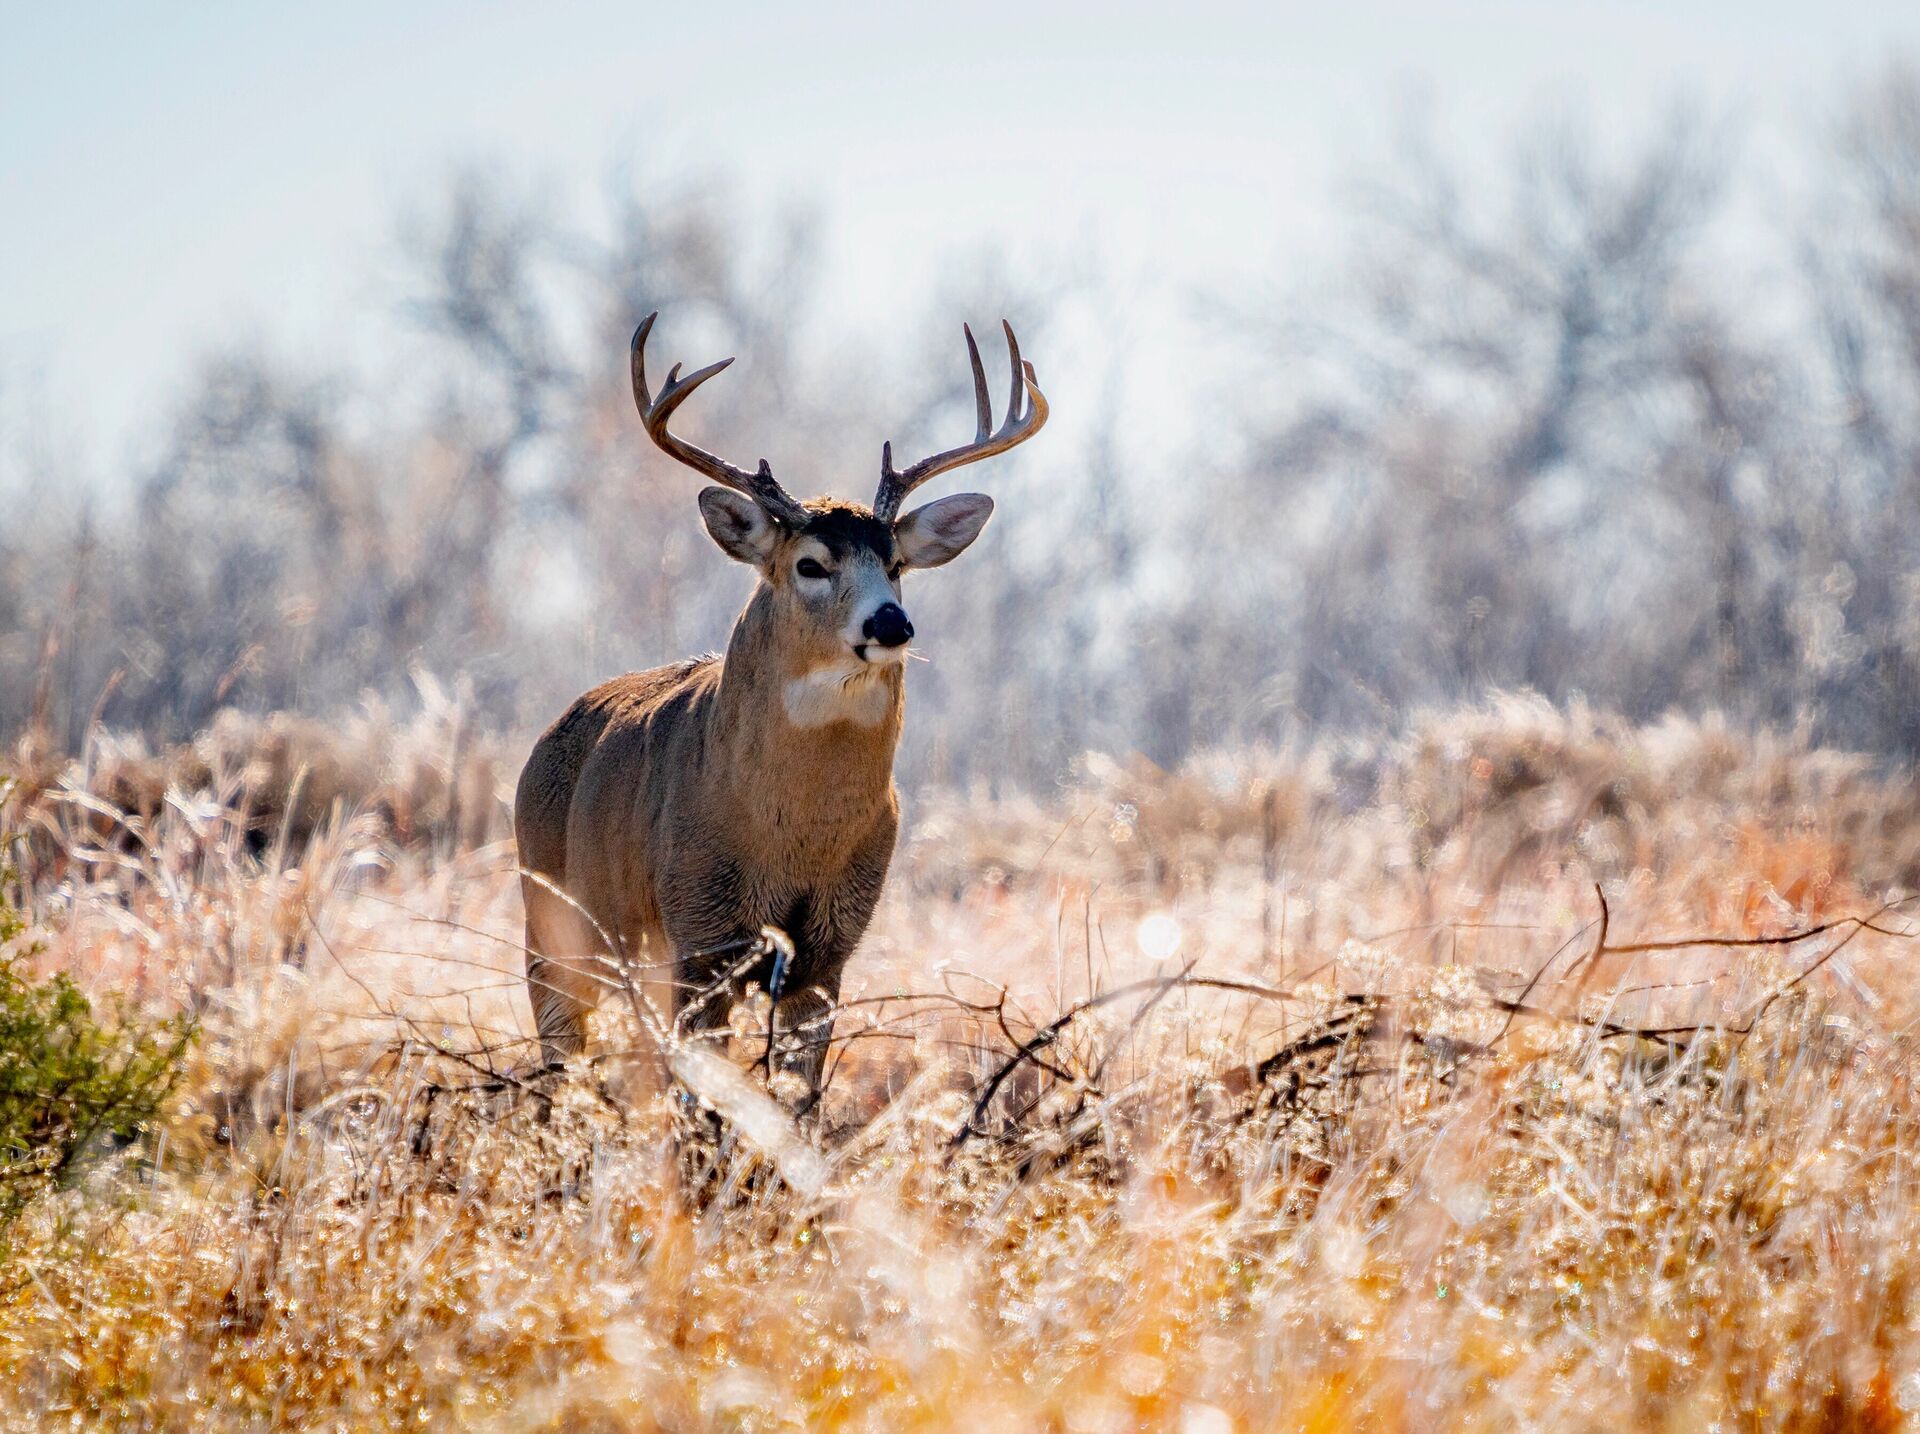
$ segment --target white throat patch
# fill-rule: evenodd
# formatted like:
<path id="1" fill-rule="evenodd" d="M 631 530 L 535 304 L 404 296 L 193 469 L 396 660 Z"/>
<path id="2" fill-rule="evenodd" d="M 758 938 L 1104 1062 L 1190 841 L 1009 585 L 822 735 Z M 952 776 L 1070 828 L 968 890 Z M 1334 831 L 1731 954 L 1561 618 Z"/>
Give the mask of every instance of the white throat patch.
<path id="1" fill-rule="evenodd" d="M 870 728 L 884 721 L 891 705 L 891 689 L 884 675 L 890 668 L 880 664 L 824 667 L 788 681 L 783 687 L 783 706 L 788 719 L 795 727 L 816 728 L 843 721 Z"/>

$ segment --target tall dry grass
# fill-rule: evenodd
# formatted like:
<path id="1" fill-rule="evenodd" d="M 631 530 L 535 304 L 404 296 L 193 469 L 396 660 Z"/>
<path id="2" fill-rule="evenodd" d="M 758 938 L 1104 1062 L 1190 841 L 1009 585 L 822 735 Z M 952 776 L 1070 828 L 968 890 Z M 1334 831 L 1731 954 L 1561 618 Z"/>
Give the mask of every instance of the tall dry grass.
<path id="1" fill-rule="evenodd" d="M 156 1007 L 198 1011 L 204 1035 L 167 1128 L 27 1216 L 0 1265 L 1 1418 L 37 1427 L 976 1428 L 1051 1429 L 1898 1428 L 1920 1407 L 1920 1353 L 1908 1307 L 1920 1253 L 1908 962 L 1920 819 L 1910 779 L 1795 739 L 1681 721 L 1644 729 L 1520 700 L 1427 718 L 1399 743 L 1221 755 L 1175 773 L 1095 757 L 1050 801 L 919 796 L 874 933 L 850 971 L 824 1106 L 796 1123 L 751 1071 L 765 1039 L 743 1012 L 728 1065 L 690 1049 L 675 1064 L 694 1095 L 636 1107 L 622 1097 L 633 1020 L 610 1001 L 594 1069 L 558 1082 L 529 1074 L 514 873 L 496 796 L 468 837 L 401 828 L 388 788 L 473 767 L 473 792 L 498 793 L 498 746 L 433 726 L 368 739 L 357 777 L 310 823 L 259 763 L 247 802 L 176 767 L 149 809 L 115 816 L 85 763 L 15 792 L 10 819 L 39 855 L 22 892 L 50 963 Z"/>

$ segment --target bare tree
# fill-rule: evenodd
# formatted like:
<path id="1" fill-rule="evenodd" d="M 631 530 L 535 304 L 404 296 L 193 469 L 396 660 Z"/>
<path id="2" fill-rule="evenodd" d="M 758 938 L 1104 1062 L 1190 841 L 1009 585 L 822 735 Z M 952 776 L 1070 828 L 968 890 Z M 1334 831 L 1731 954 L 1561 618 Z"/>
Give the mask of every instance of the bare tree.
<path id="1" fill-rule="evenodd" d="M 616 180 L 600 228 L 492 175 L 459 174 L 406 225 L 401 294 L 408 357 L 395 382 L 296 370 L 263 351 L 225 352 L 199 367 L 129 511 L 45 501 L 60 486 L 0 434 L 0 458 L 32 521 L 0 527 L 0 723 L 40 723 L 75 744 L 94 718 L 179 737 L 228 704 L 322 710 L 404 687 L 416 667 L 465 674 L 495 719 L 530 729 L 588 682 L 720 643 L 745 593 L 741 575 L 711 558 L 632 414 L 623 354 L 636 316 L 659 308 L 686 349 L 747 356 L 691 421 L 691 439 L 773 461 L 805 491 L 864 492 L 885 438 L 919 449 L 968 421 L 969 377 L 952 359 L 956 321 L 1008 312 L 1080 402 L 1043 443 L 1010 456 L 996 491 L 1005 499 L 962 587 L 930 585 L 916 614 L 939 640 L 916 672 L 905 780 L 1044 782 L 1089 746 L 1136 749 L 1169 764 L 1212 744 L 1283 739 L 1298 726 L 1383 726 L 1416 707 L 1514 686 L 1592 698 L 1637 716 L 1711 706 L 1754 721 L 1816 720 L 1824 736 L 1892 754 L 1920 753 L 1920 344 L 1920 76 L 1894 69 L 1854 99 L 1822 150 L 1831 180 L 1799 231 L 1750 223 L 1728 245 L 1736 171 L 1726 129 L 1675 116 L 1636 146 L 1604 146 L 1576 123 L 1534 123 L 1504 164 L 1470 169 L 1440 157 L 1418 129 L 1354 200 L 1343 264 L 1275 321 L 1237 301 L 1221 330 L 1253 359 L 1234 371 L 1241 422 L 1227 435 L 1197 394 L 1165 396 L 1193 419 L 1177 500 L 1168 501 L 1128 448 L 1124 308 L 1097 275 L 1069 269 L 1011 281 L 1004 263 L 959 264 L 908 325 L 908 369 L 879 384 L 809 314 L 819 245 L 804 213 L 742 227 L 720 187 Z M 1798 241 L 1798 270 L 1742 286 L 1756 238 Z M 1090 313 L 1107 352 L 1063 354 L 1055 332 Z M 932 395 L 915 414 L 874 410 L 879 392 Z"/>

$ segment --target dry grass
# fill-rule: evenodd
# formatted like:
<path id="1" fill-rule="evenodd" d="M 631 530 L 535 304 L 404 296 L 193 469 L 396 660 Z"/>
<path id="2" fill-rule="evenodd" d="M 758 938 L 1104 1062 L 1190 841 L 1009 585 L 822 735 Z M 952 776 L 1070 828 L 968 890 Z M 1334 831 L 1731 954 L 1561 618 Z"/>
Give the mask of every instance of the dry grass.
<path id="1" fill-rule="evenodd" d="M 531 1098 L 490 1076 L 523 1059 L 517 901 L 506 847 L 404 839 L 379 793 L 401 766 L 387 756 L 289 842 L 260 842 L 245 809 L 183 784 L 115 834 L 100 811 L 67 822 L 85 777 L 55 773 L 15 815 L 65 846 L 25 891 L 53 963 L 159 1008 L 199 1010 L 206 1036 L 164 1137 L 30 1214 L 0 1266 L 0 1366 L 19 1425 L 937 1429 L 1901 1428 L 1920 1403 L 1920 1347 L 1909 1312 L 1920 1261 L 1920 1115 L 1910 1081 L 1909 893 L 1920 876 L 1920 810 L 1911 788 L 1845 756 L 1689 723 L 1637 730 L 1522 702 L 1429 719 L 1401 744 L 1227 757 L 1175 774 L 1098 759 L 1052 803 L 918 800 L 879 923 L 851 974 L 828 1102 L 803 1130 L 731 1068 L 681 1067 L 732 1123 L 700 1199 L 685 1195 L 674 1138 L 705 1151 L 684 1108 L 625 1104 L 618 1061 Z M 1765 939 L 1758 944 L 1633 949 L 1687 934 Z M 610 1010 L 602 1048 L 617 1054 L 633 1034 Z M 436 736 L 395 732 L 392 751 L 436 751 Z"/>

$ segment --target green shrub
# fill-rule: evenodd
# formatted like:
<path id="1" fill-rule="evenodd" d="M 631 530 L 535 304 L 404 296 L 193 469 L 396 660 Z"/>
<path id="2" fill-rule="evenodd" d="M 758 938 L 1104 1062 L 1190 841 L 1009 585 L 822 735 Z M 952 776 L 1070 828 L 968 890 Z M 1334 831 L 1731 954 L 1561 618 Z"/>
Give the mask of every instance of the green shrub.
<path id="1" fill-rule="evenodd" d="M 126 1145 L 150 1125 L 182 1075 L 183 1059 L 196 1033 L 189 1017 L 144 1021 L 119 1002 L 105 1019 L 64 972 L 38 979 L 29 968 L 39 948 L 27 940 L 27 923 L 5 895 L 16 879 L 11 869 L 0 867 L 0 1232 L 38 1195 L 73 1180 L 90 1156 L 113 1144 Z"/>

